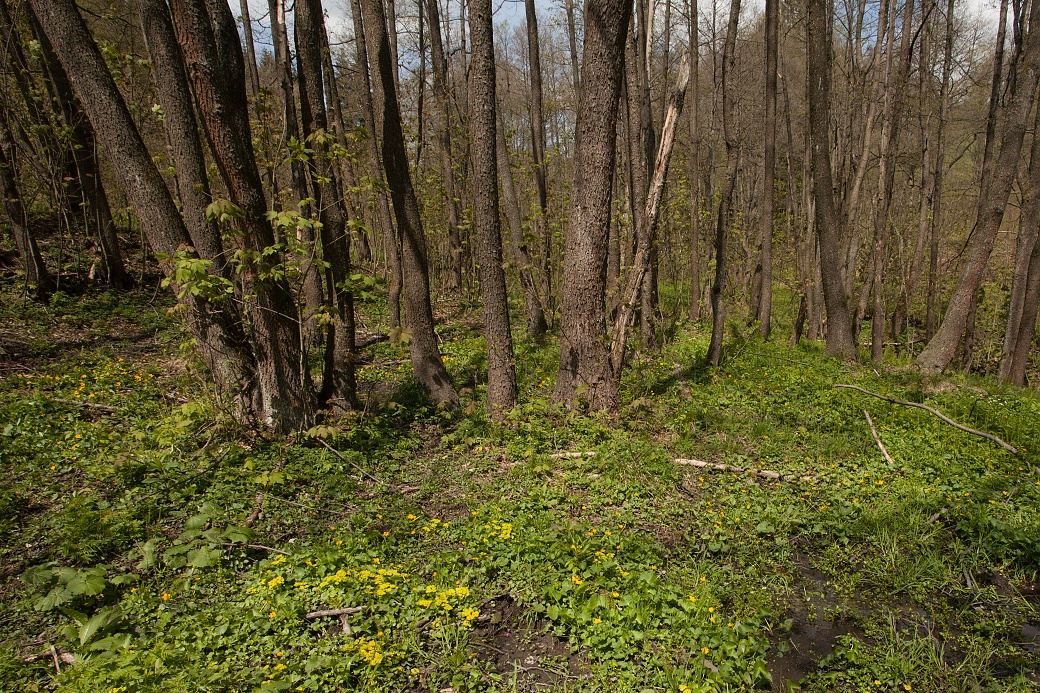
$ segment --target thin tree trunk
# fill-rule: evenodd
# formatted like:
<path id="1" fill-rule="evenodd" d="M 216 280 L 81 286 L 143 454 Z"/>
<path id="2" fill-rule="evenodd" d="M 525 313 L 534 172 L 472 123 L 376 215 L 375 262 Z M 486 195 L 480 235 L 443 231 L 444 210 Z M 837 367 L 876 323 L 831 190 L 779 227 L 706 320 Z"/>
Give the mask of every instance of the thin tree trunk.
<path id="1" fill-rule="evenodd" d="M 701 281 L 700 270 L 701 260 L 700 243 L 701 239 L 700 222 L 700 139 L 699 116 L 699 71 L 700 55 L 698 0 L 689 0 L 690 6 L 689 44 L 691 76 L 689 113 L 690 112 L 689 167 L 691 210 L 690 243 L 691 251 L 690 257 L 691 267 L 690 320 L 696 322 L 701 318 Z"/>
<path id="2" fill-rule="evenodd" d="M 275 242 L 259 172 L 252 149 L 241 44 L 229 7 L 219 3 L 208 4 L 203 0 L 172 0 L 171 10 L 202 125 L 215 161 L 232 202 L 240 211 L 241 245 L 246 257 L 240 276 L 245 285 L 245 293 L 254 297 L 245 302 L 245 312 L 253 332 L 257 371 L 267 425 L 281 431 L 295 431 L 310 425 L 313 403 L 304 365 L 304 357 L 298 313 L 287 281 L 261 277 L 267 265 L 281 262 L 280 254 L 269 252 Z"/>
<path id="3" fill-rule="evenodd" d="M 725 187 L 719 204 L 715 232 L 715 275 L 711 291 L 712 317 L 712 333 L 707 355 L 707 362 L 713 366 L 718 366 L 722 358 L 722 345 L 725 334 L 725 306 L 724 295 L 727 271 L 726 240 L 732 202 L 737 178 L 739 153 L 735 130 L 735 104 L 734 85 L 730 84 L 735 66 L 735 51 L 741 0 L 731 0 L 730 12 L 722 59 L 721 83 L 722 93 L 722 121 L 727 157 L 727 170 Z"/>
<path id="4" fill-rule="evenodd" d="M 386 0 L 388 38 L 389 36 L 392 65 L 392 71 L 395 88 L 400 93 L 400 62 L 398 46 L 397 14 L 396 11 L 396 0 Z"/>
<path id="5" fill-rule="evenodd" d="M 849 322 L 848 301 L 842 282 L 839 248 L 839 222 L 834 202 L 831 169 L 829 132 L 831 89 L 831 50 L 832 46 L 830 21 L 833 11 L 833 3 L 829 0 L 809 0 L 807 14 L 809 130 L 811 134 L 813 189 L 816 228 L 820 259 L 820 271 L 827 316 L 826 353 L 850 361 L 856 359 L 856 348 Z"/>
<path id="6" fill-rule="evenodd" d="M 38 300 L 45 300 L 54 289 L 54 285 L 34 237 L 30 233 L 28 221 L 16 182 L 14 148 L 5 122 L 0 122 L 0 192 L 11 226 L 11 232 L 15 245 L 25 264 L 26 283 L 32 287 Z"/>
<path id="7" fill-rule="evenodd" d="M 871 325 L 872 344 L 871 349 L 872 358 L 876 363 L 882 360 L 885 332 L 884 275 L 888 234 L 889 214 L 893 192 L 896 157 L 901 127 L 906 83 L 912 63 L 911 41 L 914 9 L 914 0 L 905 0 L 898 62 L 889 50 L 889 75 L 887 81 L 885 112 L 881 138 L 881 155 L 879 161 L 879 175 L 877 193 L 877 209 L 874 221 L 873 256 L 872 262 L 873 272 L 872 288 L 873 294 L 873 307 Z"/>
<path id="8" fill-rule="evenodd" d="M 548 226 L 548 208 L 545 163 L 545 151 L 546 139 L 543 109 L 542 75 L 539 36 L 535 0 L 525 0 L 526 24 L 530 85 L 530 103 L 532 152 L 538 214 L 535 225 L 540 231 L 543 238 L 543 269 L 545 277 L 544 297 L 548 306 L 551 302 L 552 290 L 552 252 L 551 233 Z"/>
<path id="9" fill-rule="evenodd" d="M 335 312 L 336 321 L 327 334 L 326 350 L 332 352 L 331 368 L 326 371 L 319 402 L 324 407 L 333 395 L 350 409 L 357 406 L 357 387 L 354 367 L 355 353 L 355 323 L 353 295 L 349 288 L 350 266 L 350 246 L 346 223 L 346 214 L 338 194 L 337 173 L 320 135 L 329 129 L 323 73 L 323 50 L 325 27 L 320 0 L 295 0 L 295 35 L 298 80 L 300 88 L 300 115 L 304 134 L 310 141 L 314 153 L 310 160 L 312 168 L 312 194 L 321 226 L 320 233 L 323 260 L 327 263 L 326 290 Z"/>
<path id="10" fill-rule="evenodd" d="M 401 265 L 401 249 L 399 240 L 394 228 L 388 198 L 381 188 L 384 181 L 384 172 L 378 144 L 373 99 L 373 92 L 382 103 L 381 86 L 377 83 L 373 84 L 370 76 L 366 36 L 362 18 L 362 12 L 359 0 L 352 0 L 351 5 L 357 55 L 357 65 L 362 77 L 361 105 L 364 125 L 368 133 L 366 144 L 368 152 L 369 175 L 377 186 L 376 192 L 378 217 L 383 237 L 389 239 L 390 284 L 388 295 L 389 320 L 391 329 L 399 329 L 401 325 L 400 306 L 403 281 Z"/>
<path id="11" fill-rule="evenodd" d="M 446 287 L 449 291 L 459 291 L 462 287 L 462 242 L 459 227 L 461 216 L 460 203 L 456 189 L 454 167 L 452 159 L 451 126 L 451 106 L 448 93 L 448 65 L 444 52 L 438 0 L 426 0 L 433 73 L 433 90 L 440 109 L 440 118 L 438 123 L 437 136 L 439 141 L 441 174 L 444 182 L 446 201 L 449 245 L 448 280 Z M 371 32 L 371 27 L 366 24 L 366 31 Z"/>
<path id="12" fill-rule="evenodd" d="M 33 5 L 86 113 L 100 134 L 103 146 L 119 172 L 127 195 L 141 221 L 142 228 L 153 251 L 172 258 L 191 241 L 174 202 L 139 133 L 106 64 L 72 0 L 34 0 Z M 258 402 L 254 362 L 240 325 L 219 304 L 214 306 L 198 295 L 174 285 L 173 290 L 188 310 L 188 325 L 221 393 L 233 398 L 233 405 L 240 419 L 248 421 L 255 413 L 271 426 L 280 428 L 267 411 L 253 408 Z M 164 269 L 170 277 L 174 268 L 172 263 L 164 263 Z"/>
<path id="13" fill-rule="evenodd" d="M 583 53 L 580 97 L 576 124 L 574 181 L 571 213 L 567 230 L 564 260 L 560 358 L 554 401 L 571 405 L 581 398 L 597 409 L 614 410 L 619 406 L 617 379 L 611 368 L 605 325 L 606 314 L 605 305 L 607 245 L 609 240 L 612 184 L 616 161 L 616 123 L 623 79 L 625 44 L 631 13 L 631 3 L 624 0 L 587 0 L 585 8 L 585 37 Z"/>
<path id="14" fill-rule="evenodd" d="M 575 0 L 564 0 L 567 24 L 567 29 L 572 77 L 572 83 L 574 95 L 575 105 L 578 103 L 580 91 L 580 75 L 578 53 L 576 43 L 575 9 L 574 8 Z"/>
<path id="15" fill-rule="evenodd" d="M 1008 369 L 1007 380 L 1015 385 L 1024 387 L 1027 382 L 1026 375 L 1029 353 L 1032 347 L 1040 303 L 1040 240 L 1034 239 L 1033 247 L 1029 262 L 1029 266 L 1022 303 L 1022 318 L 1018 327 L 1018 333 L 1013 352 Z M 1035 215 L 1033 218 L 1034 230 L 1037 224 Z"/>
<path id="16" fill-rule="evenodd" d="M 950 88 L 952 64 L 954 0 L 948 0 L 946 14 L 946 30 L 942 78 L 939 97 L 940 109 L 936 135 L 936 146 L 935 169 L 933 179 L 934 190 L 930 217 L 929 242 L 929 269 L 926 305 L 926 316 L 925 339 L 930 342 L 936 330 L 936 303 L 938 299 L 938 274 L 939 234 L 943 185 L 945 170 L 946 125 L 949 119 L 950 97 Z"/>
<path id="17" fill-rule="evenodd" d="M 932 121 L 934 108 L 932 102 L 931 78 L 933 67 L 931 52 L 931 32 L 928 18 L 936 5 L 936 0 L 930 0 L 931 4 L 924 13 L 925 17 L 920 36 L 921 45 L 918 64 L 920 124 L 921 134 L 921 187 L 919 201 L 918 230 L 908 279 L 903 289 L 895 320 L 897 330 L 902 328 L 911 308 L 923 270 L 924 255 L 930 228 L 929 218 L 932 207 L 932 198 L 935 192 L 932 137 L 933 133 Z"/>
<path id="18" fill-rule="evenodd" d="M 1000 228 L 1015 175 L 1040 73 L 1040 1 L 1031 5 L 1028 33 L 1025 37 L 1013 93 L 1007 108 L 1007 121 L 1001 140 L 1000 152 L 994 163 L 991 183 L 981 186 L 986 195 L 980 198 L 967 258 L 948 306 L 942 325 L 916 360 L 923 372 L 934 373 L 944 371 L 954 358 L 958 344 L 968 324 L 967 318 L 987 265 Z"/>
<path id="19" fill-rule="evenodd" d="M 765 106 L 763 126 L 763 186 L 760 204 L 761 208 L 759 236 L 761 277 L 757 319 L 760 323 L 760 333 L 763 339 L 768 339 L 771 331 L 773 203 L 774 197 L 775 155 L 777 83 L 778 22 L 779 0 L 767 0 L 765 11 Z"/>
<path id="20" fill-rule="evenodd" d="M 240 8 L 244 42 L 246 51 L 245 62 L 247 81 L 247 85 L 250 89 L 249 94 L 255 98 L 260 94 L 260 85 L 252 27 L 248 0 L 240 0 Z"/>
<path id="21" fill-rule="evenodd" d="M 129 288 L 133 282 L 125 267 L 114 222 L 102 180 L 96 149 L 96 137 L 95 130 L 83 112 L 70 84 L 69 78 L 57 57 L 51 43 L 31 7 L 27 6 L 29 19 L 39 42 L 42 62 L 53 97 L 67 125 L 71 129 L 72 158 L 75 163 L 76 183 L 82 195 L 91 224 L 96 232 L 102 259 L 105 265 L 104 275 L 110 285 L 119 289 Z"/>
<path id="22" fill-rule="evenodd" d="M 517 194 L 503 127 L 500 109 L 496 114 L 496 157 L 499 176 L 501 184 L 506 217 L 510 227 L 511 248 L 517 267 L 524 296 L 527 331 L 529 337 L 536 339 L 542 337 L 548 329 L 543 310 L 537 291 L 537 285 L 533 272 L 533 262 L 526 246 L 522 221 L 522 215 Z"/>
<path id="23" fill-rule="evenodd" d="M 497 164 L 496 77 L 491 0 L 470 0 L 470 32 L 472 44 L 472 57 L 469 71 L 471 147 L 474 182 L 474 223 L 477 232 L 480 279 L 488 357 L 488 412 L 492 420 L 501 420 L 517 403 L 517 386 L 504 271 L 496 174 Z"/>
<path id="24" fill-rule="evenodd" d="M 404 283 L 403 289 L 407 326 L 410 331 L 411 362 L 416 380 L 435 402 L 450 408 L 457 406 L 458 397 L 438 352 L 430 296 L 426 241 L 409 169 L 401 123 L 400 112 L 392 75 L 392 64 L 382 0 L 361 0 L 362 18 L 371 71 L 378 84 L 378 110 L 383 113 L 382 156 L 393 201 L 401 250 L 401 260 Z"/>
<path id="25" fill-rule="evenodd" d="M 1027 176 L 1020 182 L 1022 203 L 1008 311 L 1007 321 L 999 367 L 999 378 L 1005 382 L 1011 380 L 1013 362 L 1025 310 L 1025 298 L 1032 266 L 1032 257 L 1040 229 L 1040 135 L 1040 109 L 1038 109 L 1033 124 L 1033 135 Z"/>

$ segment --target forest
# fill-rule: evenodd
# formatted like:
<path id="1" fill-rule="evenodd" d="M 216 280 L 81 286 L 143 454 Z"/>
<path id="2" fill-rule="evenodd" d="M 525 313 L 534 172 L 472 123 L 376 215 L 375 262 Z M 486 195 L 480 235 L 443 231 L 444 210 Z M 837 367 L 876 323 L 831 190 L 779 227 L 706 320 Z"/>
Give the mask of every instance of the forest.
<path id="1" fill-rule="evenodd" d="M 1040 0 L 711 0 L 0 0 L 0 690 L 116 693 L 226 691 L 910 692 L 1026 692 L 1040 689 L 1040 212 Z"/>

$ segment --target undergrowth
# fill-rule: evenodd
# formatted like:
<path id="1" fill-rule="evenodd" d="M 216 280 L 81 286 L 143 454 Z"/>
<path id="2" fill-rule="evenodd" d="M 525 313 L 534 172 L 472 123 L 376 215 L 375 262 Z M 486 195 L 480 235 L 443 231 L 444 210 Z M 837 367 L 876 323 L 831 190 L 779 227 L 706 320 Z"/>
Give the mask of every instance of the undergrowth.
<path id="1" fill-rule="evenodd" d="M 11 325 L 0 393 L 0 562 L 4 574 L 0 594 L 0 689 L 15 691 L 255 691 L 402 690 L 733 691 L 796 687 L 809 691 L 1028 691 L 1040 680 L 1035 596 L 1040 580 L 1040 397 L 967 376 L 923 380 L 901 356 L 890 355 L 883 369 L 841 365 L 810 342 L 795 347 L 734 336 L 722 368 L 704 368 L 705 333 L 686 325 L 660 353 L 633 355 L 623 386 L 623 411 L 612 417 L 549 404 L 558 356 L 553 345 L 520 341 L 517 351 L 522 403 L 503 424 L 489 423 L 483 408 L 484 342 L 476 333 L 450 322 L 441 329 L 442 351 L 464 398 L 460 412 L 447 413 L 429 404 L 410 380 L 404 348 L 389 342 L 370 348 L 358 375 L 365 408 L 291 440 L 272 440 L 229 423 L 180 333 L 148 294 L 126 294 L 116 317 L 106 296 L 58 297 L 47 307 L 11 302 L 2 310 Z M 965 424 L 998 435 L 1021 451 L 1016 458 L 989 441 L 957 431 L 924 412 L 833 387 L 838 382 L 930 406 Z M 776 471 L 783 481 L 677 464 L 679 458 Z M 869 432 L 865 408 L 896 463 L 887 465 Z M 350 615 L 313 616 L 312 612 L 349 608 Z"/>

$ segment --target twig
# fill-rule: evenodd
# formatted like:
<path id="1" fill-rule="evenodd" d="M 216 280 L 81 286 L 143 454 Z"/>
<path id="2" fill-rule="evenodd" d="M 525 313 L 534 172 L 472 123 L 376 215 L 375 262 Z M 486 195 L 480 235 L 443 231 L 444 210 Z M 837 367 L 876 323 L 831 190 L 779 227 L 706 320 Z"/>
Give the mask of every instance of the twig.
<path id="1" fill-rule="evenodd" d="M 384 484 L 386 483 L 369 473 L 353 462 L 348 459 L 335 449 L 329 445 L 326 441 L 319 439 L 322 444 L 341 460 L 353 467 L 365 477 L 378 484 Z"/>
<path id="2" fill-rule="evenodd" d="M 259 544 L 239 544 L 231 542 L 222 543 L 222 546 L 229 547 L 242 546 L 253 549 L 260 550 L 264 550 L 270 552 L 287 556 L 292 556 L 289 552 Z"/>
<path id="3" fill-rule="evenodd" d="M 948 508 L 944 507 L 928 518 L 927 523 L 930 525 L 938 521 L 940 517 L 948 512 Z"/>
<path id="4" fill-rule="evenodd" d="M 677 464 L 684 466 L 690 466 L 698 468 L 749 474 L 772 480 L 779 481 L 787 480 L 788 481 L 800 479 L 804 481 L 810 481 L 812 476 L 805 476 L 799 477 L 793 474 L 783 475 L 775 471 L 765 470 L 754 468 L 745 468 L 737 466 L 718 463 L 711 463 L 693 459 L 686 459 L 678 458 L 673 460 Z"/>
<path id="5" fill-rule="evenodd" d="M 51 401 L 63 404 L 85 408 L 89 408 L 108 413 L 114 413 L 118 411 L 117 407 L 89 402 L 83 401 L 53 398 Z"/>
<path id="6" fill-rule="evenodd" d="M 327 617 L 336 617 L 355 614 L 362 612 L 365 608 L 365 606 L 352 607 L 335 609 L 322 610 L 306 613 L 303 619 L 310 620 Z"/>
<path id="7" fill-rule="evenodd" d="M 965 426 L 951 419 L 935 409 L 922 404 L 900 400 L 872 392 L 857 386 L 848 384 L 835 384 L 834 388 L 842 388 L 855 390 L 874 397 L 896 404 L 913 407 L 925 410 L 958 429 L 962 431 L 986 438 L 996 443 L 1018 457 L 1018 450 L 995 435 Z"/>
<path id="8" fill-rule="evenodd" d="M 54 665 L 56 670 L 56 674 L 60 674 L 60 666 L 58 656 L 55 648 L 52 644 L 50 647 L 50 653 L 53 659 Z"/>
<path id="9" fill-rule="evenodd" d="M 549 459 L 573 459 L 585 457 L 592 457 L 596 455 L 596 451 L 586 451 L 584 452 L 561 452 L 548 455 Z"/>
<path id="10" fill-rule="evenodd" d="M 866 409 L 862 409 L 870 428 L 871 433 L 874 439 L 881 451 L 884 457 L 889 464 L 895 464 L 894 458 L 892 458 L 883 444 L 876 429 L 873 421 L 869 413 Z"/>

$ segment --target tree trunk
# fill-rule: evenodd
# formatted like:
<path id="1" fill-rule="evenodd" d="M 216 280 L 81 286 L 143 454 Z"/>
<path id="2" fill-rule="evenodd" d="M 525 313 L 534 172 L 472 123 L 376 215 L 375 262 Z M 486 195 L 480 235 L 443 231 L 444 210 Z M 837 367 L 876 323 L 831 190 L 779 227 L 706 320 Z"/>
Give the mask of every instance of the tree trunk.
<path id="1" fill-rule="evenodd" d="M 700 48 L 699 33 L 698 0 L 689 0 L 690 4 L 689 46 L 691 71 L 690 102 L 688 109 L 690 113 L 689 170 L 691 209 L 690 243 L 691 249 L 691 271 L 690 320 L 696 322 L 701 318 L 701 285 L 700 268 L 701 263 L 700 242 L 700 171 L 699 88 L 699 61 Z"/>
<path id="2" fill-rule="evenodd" d="M 889 75 L 887 80 L 885 111 L 881 139 L 881 150 L 873 242 L 872 277 L 873 305 L 871 327 L 872 342 L 871 347 L 872 358 L 876 363 L 882 360 L 885 334 L 884 275 L 888 234 L 889 214 L 893 192 L 896 157 L 901 127 L 906 84 L 912 62 L 911 40 L 914 4 L 913 0 L 905 0 L 898 62 L 889 50 Z"/>
<path id="3" fill-rule="evenodd" d="M 779 6 L 779 0 L 767 0 L 765 12 L 765 102 L 763 144 L 763 185 L 761 198 L 760 233 L 759 239 L 761 276 L 760 293 L 757 318 L 760 323 L 760 334 L 764 340 L 769 338 L 771 327 L 773 211 L 775 162 L 775 124 L 777 93 L 777 67 L 778 37 L 777 29 Z"/>
<path id="4" fill-rule="evenodd" d="M 367 141 L 369 174 L 376 187 L 378 217 L 383 237 L 389 239 L 390 283 L 388 297 L 389 323 L 392 330 L 401 327 L 400 305 L 403 280 L 401 266 L 401 250 L 399 240 L 394 228 L 388 199 L 382 188 L 384 181 L 384 173 L 378 145 L 373 99 L 373 94 L 382 102 L 381 87 L 378 83 L 373 84 L 370 75 L 365 31 L 362 18 L 362 12 L 359 0 L 352 0 L 351 4 L 356 46 L 358 69 L 362 77 L 362 90 L 361 101 L 363 122 L 368 134 Z"/>
<path id="5" fill-rule="evenodd" d="M 460 204 L 456 187 L 451 142 L 451 106 L 447 89 L 448 65 L 444 52 L 439 11 L 438 0 L 426 0 L 431 49 L 433 76 L 433 90 L 440 109 L 440 116 L 437 132 L 439 143 L 441 172 L 444 183 L 446 200 L 449 244 L 448 281 L 446 287 L 449 291 L 459 291 L 462 287 L 462 242 L 459 227 L 461 216 Z M 366 31 L 371 32 L 372 27 L 366 24 Z"/>
<path id="6" fill-rule="evenodd" d="M 72 0 L 34 0 L 33 7 L 38 14 L 86 114 L 102 137 L 102 144 L 121 176 L 125 191 L 139 218 L 152 251 L 172 257 L 192 242 L 161 175 L 155 167 L 108 68 Z M 175 285 L 174 290 L 188 310 L 189 327 L 221 393 L 228 395 L 240 419 L 248 421 L 254 413 L 274 427 L 281 428 L 269 410 L 256 410 L 256 405 L 263 403 L 256 389 L 255 363 L 239 323 L 233 319 L 231 312 Z M 171 262 L 163 265 L 169 277 L 174 268 Z"/>
<path id="7" fill-rule="evenodd" d="M 564 0 L 567 24 L 567 30 L 571 69 L 575 105 L 576 107 L 580 97 L 580 76 L 578 52 L 576 45 L 575 9 L 574 8 L 575 0 Z"/>
<path id="8" fill-rule="evenodd" d="M 75 164 L 76 184 L 81 192 L 89 220 L 87 227 L 93 227 L 97 234 L 101 258 L 105 265 L 104 276 L 112 287 L 119 289 L 129 288 L 133 282 L 126 270 L 106 193 L 103 186 L 97 153 L 95 131 L 74 94 L 67 75 L 56 55 L 52 45 L 31 7 L 27 7 L 29 19 L 40 45 L 41 59 L 54 100 L 71 132 L 72 158 Z"/>
<path id="9" fill-rule="evenodd" d="M 926 374 L 944 371 L 954 358 L 958 343 L 965 331 L 969 309 L 980 285 L 1002 222 L 1008 199 L 1015 176 L 1028 120 L 1040 74 L 1040 1 L 1031 5 L 1028 32 L 1025 37 L 1012 93 L 1007 109 L 1008 117 L 1001 140 L 1000 151 L 992 168 L 992 182 L 981 186 L 984 196 L 980 198 L 967 258 L 948 306 L 942 325 L 917 359 L 917 364 Z"/>
<path id="10" fill-rule="evenodd" d="M 842 282 L 841 264 L 839 254 L 839 223 L 834 201 L 831 169 L 829 132 L 831 89 L 831 55 L 832 41 L 830 19 L 833 12 L 833 0 L 809 0 L 807 33 L 808 53 L 808 82 L 809 128 L 811 136 L 813 191 L 822 283 L 827 316 L 826 353 L 850 361 L 856 359 L 856 347 L 850 327 L 847 297 Z"/>
<path id="11" fill-rule="evenodd" d="M 240 9 L 244 43 L 246 52 L 245 63 L 247 80 L 250 96 L 257 97 L 260 92 L 260 85 L 252 27 L 248 0 L 240 0 Z"/>
<path id="12" fill-rule="evenodd" d="M 533 167 L 538 207 L 538 215 L 534 226 L 539 229 L 543 238 L 543 264 L 545 276 L 544 294 L 547 305 L 551 303 L 552 291 L 552 234 L 548 226 L 548 211 L 545 160 L 545 148 L 546 138 L 543 111 L 543 94 L 539 36 L 535 0 L 525 0 L 526 23 L 530 84 L 530 107 Z"/>
<path id="13" fill-rule="evenodd" d="M 999 377 L 1004 383 L 1011 380 L 1013 363 L 1025 311 L 1025 299 L 1032 267 L 1032 259 L 1040 228 L 1040 137 L 1035 133 L 1040 133 L 1040 110 L 1038 110 L 1033 123 L 1033 135 L 1027 176 L 1020 182 L 1022 203 L 1008 311 L 1006 328 L 999 367 Z M 1031 330 L 1027 341 L 1033 340 Z"/>
<path id="14" fill-rule="evenodd" d="M 300 113 L 304 136 L 309 140 L 314 153 L 310 158 L 312 188 L 320 229 L 323 260 L 327 263 L 326 290 L 337 318 L 327 335 L 326 350 L 332 352 L 331 371 L 327 368 L 319 403 L 324 407 L 333 396 L 342 407 L 354 408 L 357 404 L 357 390 L 354 366 L 355 354 L 355 323 L 353 295 L 349 288 L 350 266 L 350 243 L 342 201 L 338 197 L 337 174 L 324 141 L 327 137 L 328 124 L 323 73 L 324 18 L 320 0 L 295 0 L 295 35 L 298 80 L 300 91 Z"/>
<path id="15" fill-rule="evenodd" d="M 543 336 L 548 330 L 533 271 L 533 263 L 525 242 L 521 211 L 517 194 L 503 127 L 501 120 L 500 111 L 496 111 L 496 158 L 506 215 L 510 228 L 511 249 L 516 263 L 524 296 L 527 331 L 529 337 L 537 339 Z"/>
<path id="16" fill-rule="evenodd" d="M 45 300 L 54 289 L 54 285 L 36 242 L 30 231 L 28 221 L 17 185 L 13 142 L 12 142 L 5 122 L 0 122 L 0 195 L 3 199 L 4 207 L 11 223 L 11 232 L 15 245 L 25 264 L 26 283 L 32 286 L 36 296 L 41 301 Z"/>
<path id="17" fill-rule="evenodd" d="M 176 171 L 176 190 L 181 203 L 181 213 L 192 244 L 200 257 L 212 261 L 211 271 L 229 282 L 233 280 L 234 274 L 228 262 L 216 222 L 208 217 L 206 211 L 212 199 L 208 181 L 204 151 L 199 135 L 189 84 L 167 3 L 163 0 L 138 0 L 144 38 L 151 62 L 153 81 L 164 115 L 163 122 Z"/>
<path id="18" fill-rule="evenodd" d="M 174 0 L 171 4 L 172 14 L 204 132 L 232 203 L 240 210 L 241 248 L 245 257 L 240 277 L 244 284 L 245 294 L 255 296 L 245 303 L 245 311 L 251 325 L 266 424 L 278 431 L 293 431 L 309 426 L 312 419 L 312 399 L 306 375 L 297 308 L 286 280 L 265 277 L 271 266 L 283 262 L 280 253 L 270 251 L 275 242 L 259 173 L 252 148 L 241 44 L 229 7 L 218 3 L 207 4 L 204 0 Z"/>
<path id="19" fill-rule="evenodd" d="M 932 207 L 930 215 L 929 244 L 929 268 L 926 310 L 925 340 L 930 341 L 935 334 L 935 310 L 938 293 L 939 224 L 941 215 L 941 205 L 945 165 L 945 146 L 946 124 L 949 119 L 950 97 L 950 88 L 952 65 L 954 0 L 948 0 L 946 15 L 946 31 L 942 78 L 940 89 L 940 110 L 936 135 L 936 152 L 933 185 Z"/>
<path id="20" fill-rule="evenodd" d="M 735 52 L 741 0 L 731 0 L 730 12 L 722 59 L 721 81 L 722 97 L 722 121 L 727 157 L 727 170 L 725 187 L 719 204 L 716 222 L 715 245 L 715 275 L 711 290 L 712 318 L 712 333 L 707 355 L 707 362 L 717 367 L 721 361 L 725 327 L 725 310 L 724 295 L 727 269 L 726 246 L 727 229 L 730 221 L 731 206 L 737 178 L 739 153 L 735 130 L 734 85 L 730 84 L 735 66 Z"/>
<path id="21" fill-rule="evenodd" d="M 607 250 L 610 223 L 612 183 L 616 160 L 616 126 L 624 65 L 624 51 L 632 4 L 623 0 L 587 0 L 585 8 L 585 31 L 580 96 L 576 128 L 573 203 L 566 235 L 566 252 L 564 258 L 560 361 L 554 400 L 569 405 L 577 399 L 587 400 L 596 409 L 614 410 L 619 405 L 617 379 L 611 370 L 605 323 L 605 290 Z"/>
<path id="22" fill-rule="evenodd" d="M 474 183 L 474 223 L 477 233 L 480 280 L 488 358 L 488 412 L 491 420 L 501 420 L 517 403 L 517 387 L 504 271 L 496 173 L 497 168 L 496 77 L 491 0 L 470 0 L 470 20 L 472 55 L 469 74 L 471 146 Z"/>
<path id="23" fill-rule="evenodd" d="M 383 113 L 382 157 L 397 219 L 404 283 L 404 300 L 407 325 L 411 333 L 410 352 L 415 378 L 434 401 L 450 408 L 457 406 L 458 398 L 438 352 L 429 289 L 426 241 L 409 170 L 396 91 L 393 84 L 391 55 L 381 0 L 361 0 L 362 18 L 365 30 L 365 41 L 373 76 L 377 77 L 378 110 Z"/>

